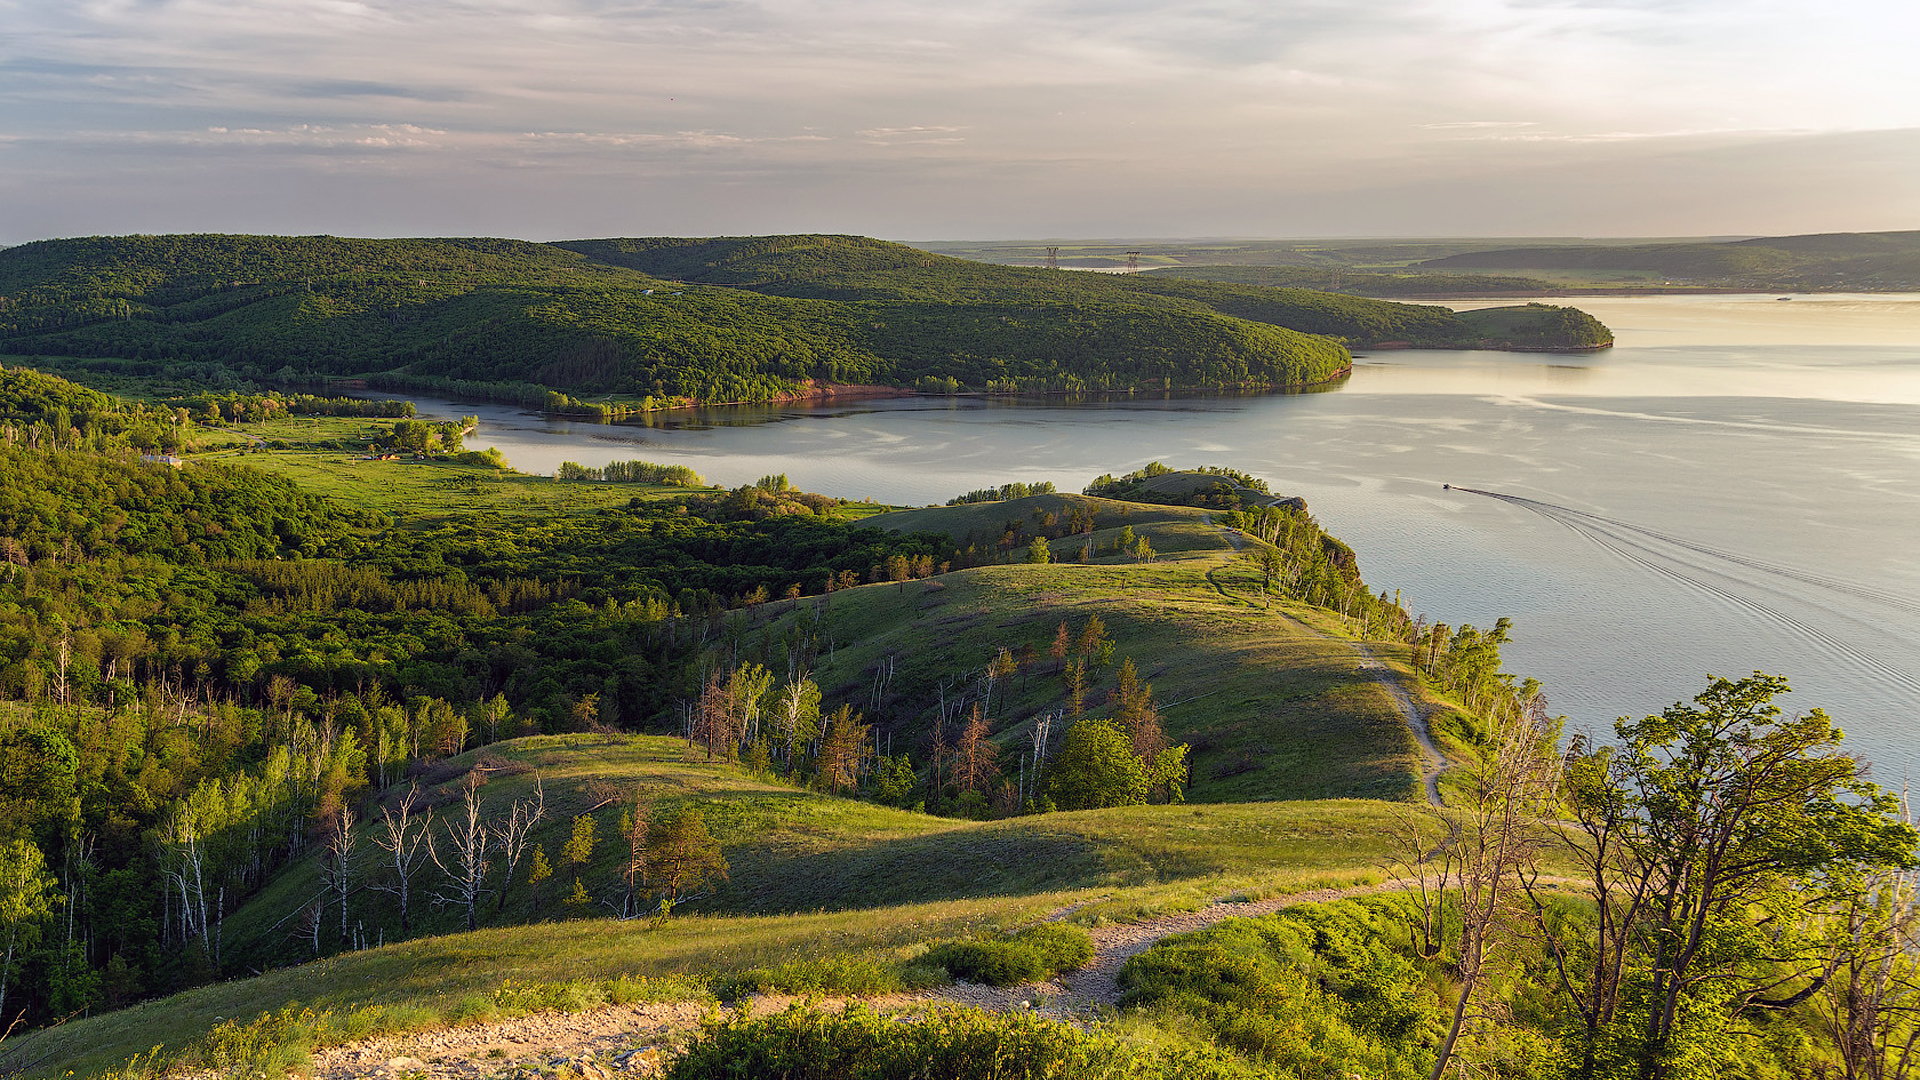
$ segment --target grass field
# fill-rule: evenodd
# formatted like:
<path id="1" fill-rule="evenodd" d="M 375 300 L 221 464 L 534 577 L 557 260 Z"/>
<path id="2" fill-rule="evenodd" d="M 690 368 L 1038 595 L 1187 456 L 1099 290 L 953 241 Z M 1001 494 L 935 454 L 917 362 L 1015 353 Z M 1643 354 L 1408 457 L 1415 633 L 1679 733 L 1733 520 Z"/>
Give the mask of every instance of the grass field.
<path id="1" fill-rule="evenodd" d="M 1211 524 L 1206 511 L 1057 495 L 884 514 L 871 520 L 882 527 L 998 537 L 1002 522 L 1077 503 L 1095 511 L 1094 550 L 1110 548 L 1119 527 L 1130 526 L 1163 554 L 1144 564 L 1119 555 L 1098 556 L 1093 563 L 1009 564 L 950 573 L 930 582 L 874 587 L 834 595 L 821 605 L 821 628 L 836 645 L 816 675 L 830 694 L 854 699 L 890 659 L 892 710 L 935 708 L 941 683 L 982 669 L 1001 647 L 1032 646 L 1042 657 L 1062 620 L 1076 631 L 1097 613 L 1115 639 L 1115 660 L 1130 656 L 1153 685 L 1169 734 L 1193 746 L 1193 800 L 1211 802 L 1346 797 L 1404 799 L 1417 797 L 1418 747 L 1386 691 L 1365 671 L 1337 616 L 1305 605 L 1254 600 L 1254 573 L 1235 548 L 1255 543 Z M 1021 742 L 1033 716 L 1061 705 L 1060 681 L 1044 661 L 1013 679 L 995 713 L 995 733 L 1004 745 Z M 1093 701 L 1101 700 L 1115 673 L 1097 672 Z M 1377 646 L 1389 658 L 1405 651 L 1398 645 Z M 810 608 L 784 618 L 812 618 Z"/>
<path id="2" fill-rule="evenodd" d="M 457 1013 L 462 1001 L 503 986 L 631 977 L 679 978 L 697 989 L 743 971 L 834 963 L 891 970 L 932 939 L 1013 927 L 1076 903 L 1075 921 L 1093 922 L 1196 907 L 1217 900 L 1378 879 L 1389 834 L 1405 807 L 1350 799 L 1234 805 L 1142 806 L 981 822 L 952 821 L 799 790 L 754 779 L 731 765 L 686 760 L 684 743 L 660 736 L 539 736 L 498 745 L 484 754 L 536 767 L 553 812 L 546 838 L 551 849 L 570 817 L 615 790 L 644 789 L 653 800 L 697 799 L 733 865 L 732 881 L 664 926 L 599 918 L 507 925 L 387 945 L 201 989 L 17 1039 L 6 1048 L 11 1062 L 40 1060 L 85 1074 L 161 1045 L 178 1049 L 222 1019 L 245 1020 L 290 1005 L 340 1012 L 377 1006 L 436 1017 Z M 290 916 L 316 893 L 313 865 L 299 863 L 225 923 L 229 967 L 245 970 L 249 948 L 296 935 Z M 605 839 L 585 878 L 597 894 L 614 889 L 615 844 Z M 496 778 L 482 791 L 502 801 L 530 791 L 536 772 Z M 431 929 L 447 925 L 453 914 L 416 899 Z M 514 889 L 505 919 L 527 919 L 524 887 Z M 384 917 L 378 893 L 356 901 L 377 924 Z M 619 811 L 608 806 L 597 813 L 609 825 Z"/>
<path id="3" fill-rule="evenodd" d="M 203 455 L 204 459 L 238 463 L 289 478 L 311 492 L 357 507 L 415 520 L 476 513 L 555 515 L 626 505 L 631 499 L 664 497 L 712 489 L 689 489 L 625 483 L 562 483 L 543 477 L 441 459 L 370 461 L 350 452 L 304 449 L 249 449 Z"/>
<path id="4" fill-rule="evenodd" d="M 981 822 L 947 819 L 809 791 L 749 775 L 732 764 L 689 758 L 687 744 L 667 736 L 574 735 L 525 738 L 478 751 L 491 764 L 529 765 L 533 771 L 502 770 L 482 790 L 490 815 L 542 784 L 549 814 L 536 836 L 556 867 L 537 905 L 521 871 L 511 883 L 497 878 L 485 909 L 487 923 L 516 924 L 560 913 L 573 876 L 559 858 L 574 815 L 593 812 L 600 840 L 580 878 L 597 899 L 617 897 L 626 849 L 616 830 L 625 800 L 635 797 L 655 808 L 696 801 L 732 865 L 731 878 L 685 908 L 693 912 L 761 915 L 873 908 L 944 900 L 1025 896 L 1086 889 L 1139 891 L 1131 903 L 1184 903 L 1224 889 L 1245 888 L 1286 869 L 1353 869 L 1370 864 L 1356 852 L 1377 852 L 1357 825 L 1393 812 L 1383 803 L 1329 801 L 1119 808 Z M 285 963 L 305 957 L 299 915 L 320 891 L 318 862 L 309 857 L 281 874 L 224 924 L 223 945 L 228 966 L 241 969 Z M 399 937 L 397 904 L 390 894 L 364 890 L 354 899 L 355 916 L 371 941 Z M 428 870 L 414 906 L 415 934 L 461 930 L 459 911 L 429 903 Z M 437 800 L 450 800 L 454 774 L 477 759 L 470 753 L 445 770 Z M 366 880 L 375 875 L 378 854 L 365 838 Z"/>

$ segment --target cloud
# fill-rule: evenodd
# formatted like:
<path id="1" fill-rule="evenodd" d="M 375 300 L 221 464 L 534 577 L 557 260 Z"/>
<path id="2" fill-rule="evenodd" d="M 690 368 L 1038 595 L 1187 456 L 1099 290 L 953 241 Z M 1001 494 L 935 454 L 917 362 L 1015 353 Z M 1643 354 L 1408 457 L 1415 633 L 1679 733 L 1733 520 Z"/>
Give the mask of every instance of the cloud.
<path id="1" fill-rule="evenodd" d="M 880 127 L 861 129 L 856 134 L 872 143 L 890 145 L 949 145 L 961 143 L 966 140 L 958 134 L 969 129 L 964 126 L 950 125 L 916 125 L 900 127 Z"/>
<path id="2" fill-rule="evenodd" d="M 1453 121 L 1421 124 L 1420 127 L 1429 130 L 1468 130 L 1537 127 L 1536 121 Z"/>
<path id="3" fill-rule="evenodd" d="M 760 212 L 841 230 L 962 236 L 1005 227 L 1011 199 L 1037 224 L 1080 222 L 1101 233 L 1179 232 L 1178 219 L 1242 235 L 1296 221 L 1322 232 L 1308 208 L 1343 191 L 1377 190 L 1379 218 L 1399 220 L 1468 182 L 1504 191 L 1537 176 L 1725 145 L 1920 127 L 1906 43 L 1920 32 L 1920 6 L 1885 0 L 1824 7 L 1821 0 L 1310 0 L 970 0 L 471 0 L 0 0 L 9 31 L 0 48 L 0 123 L 16 191 L 32 185 L 37 227 L 85 227 L 108 204 L 140 207 L 161 198 L 153 174 L 188 176 L 214 158 L 246 157 L 248 169 L 166 195 L 166 213 L 214 215 L 237 204 L 234 186 L 256 182 L 270 201 L 292 171 L 318 160 L 380 178 L 361 204 L 373 216 L 417 187 L 485 233 L 497 214 L 525 214 L 526 192 L 490 189 L 478 176 L 564 161 L 538 179 L 578 213 L 628 214 L 633 192 L 605 179 L 640 169 L 677 193 L 702 190 L 711 217 Z M 1707 181 L 1672 173 L 1638 194 L 1641 217 L 1666 221 L 1676 190 Z M 1865 141 L 1834 168 L 1882 178 L 1894 167 Z M 1833 198 L 1834 228 L 1879 209 Z M 1503 230 L 1569 231 L 1533 210 Z M 728 200 L 763 182 L 776 185 L 749 205 Z M 92 155 L 104 147 L 118 164 L 106 175 Z M 885 183 L 886 198 L 841 195 Z M 1617 232 L 1638 229 L 1624 209 Z"/>

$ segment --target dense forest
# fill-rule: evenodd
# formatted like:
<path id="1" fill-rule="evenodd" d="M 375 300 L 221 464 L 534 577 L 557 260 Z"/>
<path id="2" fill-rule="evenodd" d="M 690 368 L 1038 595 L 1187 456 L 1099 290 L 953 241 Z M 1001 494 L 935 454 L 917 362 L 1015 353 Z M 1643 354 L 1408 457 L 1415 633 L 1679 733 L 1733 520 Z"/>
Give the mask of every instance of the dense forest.
<path id="1" fill-rule="evenodd" d="M 878 384 L 992 392 L 1287 386 L 1326 381 L 1349 366 L 1348 345 L 1385 341 L 1463 347 L 1512 345 L 1449 311 L 1296 289 L 1054 273 L 970 262 L 858 237 L 806 236 L 711 240 L 603 240 L 544 245 L 504 240 L 355 240 L 327 237 L 145 236 L 44 241 L 0 251 L 0 348 L 19 355 L 71 357 L 107 371 L 162 376 L 209 365 L 284 387 L 315 388 L 346 377 L 393 389 L 434 389 L 580 412 L 703 402 L 776 400 L 832 384 Z M 579 395 L 618 398 L 589 405 Z"/>
<path id="2" fill-rule="evenodd" d="M 138 407 L 35 372 L 0 374 L 0 786 L 9 809 L 0 828 L 9 873 L 42 866 L 61 913 L 56 930 L 25 919 L 0 971 L 0 1005 L 36 1023 L 217 972 L 217 957 L 177 947 L 208 932 L 280 863 L 312 842 L 319 822 L 349 794 L 394 782 L 416 764 L 514 733 L 667 723 L 670 703 L 697 692 L 702 655 L 719 644 L 727 609 L 884 578 L 890 561 L 910 560 L 925 573 L 952 554 L 942 538 L 891 535 L 831 515 L 838 501 L 791 491 L 748 490 L 550 519 L 479 517 L 399 532 L 382 516 L 343 508 L 279 478 L 236 465 L 145 461 L 137 445 L 155 416 L 174 424 L 185 409 Z M 210 834 L 187 883 L 167 834 L 189 812 Z M 247 405 L 228 397 L 198 407 Z"/>

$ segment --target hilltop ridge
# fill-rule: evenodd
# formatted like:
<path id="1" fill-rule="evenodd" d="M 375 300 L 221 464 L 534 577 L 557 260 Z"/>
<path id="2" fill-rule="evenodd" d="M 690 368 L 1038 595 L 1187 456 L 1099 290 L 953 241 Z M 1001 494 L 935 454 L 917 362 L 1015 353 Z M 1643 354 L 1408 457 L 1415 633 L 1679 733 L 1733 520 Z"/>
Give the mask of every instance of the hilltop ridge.
<path id="1" fill-rule="evenodd" d="M 548 244 L 489 238 L 395 239 L 181 235 L 51 239 L 0 251 L 0 352 L 74 357 L 96 367 L 153 375 L 191 367 L 290 384 L 349 378 L 390 389 L 436 391 L 557 408 L 582 408 L 575 394 L 605 399 L 615 412 L 698 402 L 764 401 L 810 396 L 831 385 L 878 385 L 936 392 L 1019 392 L 1281 387 L 1326 382 L 1350 366 L 1348 346 L 1389 342 L 1450 347 L 1514 347 L 1467 313 L 1295 289 L 1068 274 L 971 262 L 859 236 L 617 238 Z M 1543 344 L 1593 344 L 1554 325 Z"/>

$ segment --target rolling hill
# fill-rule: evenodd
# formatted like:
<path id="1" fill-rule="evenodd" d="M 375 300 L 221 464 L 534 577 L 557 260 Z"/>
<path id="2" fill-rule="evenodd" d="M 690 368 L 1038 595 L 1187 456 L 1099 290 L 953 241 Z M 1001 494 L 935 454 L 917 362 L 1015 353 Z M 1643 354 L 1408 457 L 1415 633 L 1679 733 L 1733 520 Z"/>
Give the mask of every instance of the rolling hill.
<path id="1" fill-rule="evenodd" d="M 565 407 L 572 394 L 612 396 L 628 407 L 805 397 L 827 384 L 1013 391 L 1285 386 L 1327 381 L 1349 366 L 1345 345 L 1397 341 L 1460 347 L 1511 347 L 1443 309 L 1260 286 L 1070 275 L 972 262 L 860 237 L 825 236 L 695 239 L 612 239 L 543 244 L 494 239 L 361 240 L 326 237 L 188 235 L 51 239 L 0 251 L 0 351 L 88 358 L 123 371 L 155 375 L 199 364 L 203 377 L 306 383 L 349 377 L 396 389 L 428 389 Z"/>
<path id="2" fill-rule="evenodd" d="M 650 736 L 584 735 L 524 738 L 450 761 L 431 790 L 450 788 L 474 765 L 497 770 L 482 790 L 490 801 L 524 796 L 537 777 L 546 787 L 551 814 L 541 839 L 550 846 L 566 833 L 570 814 L 592 811 L 610 827 L 618 808 L 589 809 L 610 789 L 663 801 L 698 801 L 733 865 L 731 882 L 662 926 L 592 917 L 527 923 L 523 886 L 513 889 L 507 918 L 473 933 L 457 933 L 458 921 L 425 905 L 428 935 L 206 987 L 10 1041 L 0 1065 L 38 1075 L 92 1074 L 159 1047 L 178 1051 L 229 1018 L 243 1022 L 287 1008 L 334 1020 L 343 1034 L 456 1022 L 521 998 L 560 1003 L 617 984 L 638 1000 L 703 999 L 730 985 L 802 988 L 791 980 L 864 993 L 883 986 L 927 941 L 1026 924 L 1067 904 L 1085 921 L 1197 907 L 1229 894 L 1250 898 L 1280 891 L 1375 878 L 1398 812 L 1390 804 L 1347 800 L 1215 806 L 1142 806 L 984 822 L 953 821 L 765 783 L 729 764 L 688 761 L 682 741 Z M 307 859 L 287 869 L 268 889 L 225 921 L 226 947 L 250 966 L 301 959 L 297 914 L 315 893 L 316 863 Z M 369 938 L 395 929 L 382 893 L 359 896 Z M 607 843 L 584 875 L 599 893 L 611 888 L 618 854 Z"/>
<path id="3" fill-rule="evenodd" d="M 1520 247 L 1453 254 L 1420 262 L 1417 267 L 1439 270 L 1459 269 L 1640 271 L 1707 284 L 1811 288 L 1920 289 L 1920 231 L 1814 234 L 1729 241 L 1623 245 Z"/>

